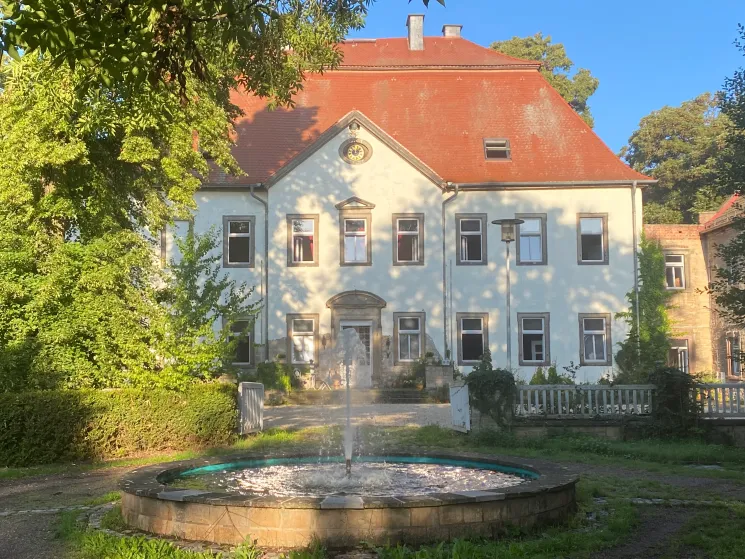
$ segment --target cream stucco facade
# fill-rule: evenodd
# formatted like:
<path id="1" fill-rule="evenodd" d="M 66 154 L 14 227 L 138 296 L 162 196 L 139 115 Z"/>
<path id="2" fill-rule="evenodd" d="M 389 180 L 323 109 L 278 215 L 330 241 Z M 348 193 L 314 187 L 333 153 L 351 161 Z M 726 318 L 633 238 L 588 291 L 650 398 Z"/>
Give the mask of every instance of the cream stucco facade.
<path id="1" fill-rule="evenodd" d="M 598 185 L 536 185 L 472 188 L 444 188 L 406 156 L 405 149 L 364 125 L 356 132 L 344 127 L 306 152 L 292 168 L 268 184 L 255 187 L 253 197 L 249 187 L 204 188 L 195 196 L 198 208 L 194 221 L 195 231 L 222 230 L 225 216 L 251 216 L 254 254 L 251 267 L 225 267 L 232 279 L 255 286 L 254 298 L 264 303 L 255 327 L 256 361 L 281 355 L 292 361 L 292 348 L 288 343 L 288 315 L 315 319 L 314 363 L 323 370 L 325 352 L 332 346 L 342 324 L 369 324 L 372 377 L 379 382 L 393 372 L 405 372 L 411 364 L 398 362 L 397 316 L 420 316 L 422 338 L 435 358 L 451 358 L 464 374 L 471 370 L 471 363 L 459 362 L 460 313 L 483 313 L 484 340 L 488 342 L 495 365 L 507 366 L 505 244 L 492 220 L 524 214 L 545 214 L 545 264 L 517 265 L 514 242 L 511 246 L 512 318 L 512 364 L 522 378 L 529 379 L 537 365 L 522 363 L 518 313 L 545 313 L 545 358 L 561 367 L 582 362 L 580 314 L 607 317 L 608 345 L 613 352 L 626 335 L 625 325 L 614 318 L 615 313 L 627 309 L 626 293 L 634 287 L 634 227 L 641 231 L 641 193 L 636 190 L 636 218 L 632 213 L 632 184 Z M 342 265 L 340 211 L 369 215 L 368 241 L 372 259 L 362 265 Z M 578 214 L 604 215 L 606 263 L 578 264 Z M 483 264 L 460 264 L 456 215 L 481 214 L 486 222 Z M 395 214 L 416 214 L 423 232 L 419 249 L 422 262 L 405 266 L 395 262 Z M 289 266 L 288 215 L 315 219 L 314 262 L 301 266 Z M 362 164 L 350 164 L 339 155 L 340 146 L 352 137 L 367 142 L 372 155 Z M 601 364 L 585 364 L 579 370 L 577 382 L 591 382 L 612 371 L 612 361 Z"/>

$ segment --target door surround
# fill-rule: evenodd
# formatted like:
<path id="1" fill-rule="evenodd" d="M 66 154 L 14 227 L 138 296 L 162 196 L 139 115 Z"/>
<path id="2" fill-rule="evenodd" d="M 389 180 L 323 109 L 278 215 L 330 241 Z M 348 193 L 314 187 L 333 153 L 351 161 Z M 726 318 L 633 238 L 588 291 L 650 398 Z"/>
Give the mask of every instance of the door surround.
<path id="1" fill-rule="evenodd" d="M 332 297 L 327 301 L 326 305 L 331 311 L 331 345 L 335 346 L 337 337 L 341 330 L 341 321 L 367 321 L 372 323 L 371 336 L 371 355 L 372 379 L 374 384 L 380 381 L 382 370 L 382 335 L 381 310 L 387 306 L 386 301 L 373 293 L 365 291 L 353 290 L 340 293 Z"/>

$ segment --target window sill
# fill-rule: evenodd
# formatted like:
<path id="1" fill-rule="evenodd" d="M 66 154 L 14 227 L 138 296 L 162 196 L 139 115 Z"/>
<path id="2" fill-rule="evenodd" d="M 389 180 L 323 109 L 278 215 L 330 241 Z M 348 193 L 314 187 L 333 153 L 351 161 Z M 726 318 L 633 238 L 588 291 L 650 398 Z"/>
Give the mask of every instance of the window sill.
<path id="1" fill-rule="evenodd" d="M 455 262 L 457 266 L 484 266 L 488 265 L 488 262 L 484 261 L 461 261 L 463 260 Z"/>
<path id="2" fill-rule="evenodd" d="M 578 265 L 609 265 L 609 263 L 607 260 L 601 261 L 586 261 L 578 260 Z"/>
<path id="3" fill-rule="evenodd" d="M 516 264 L 518 266 L 543 266 L 547 265 L 547 261 L 517 261 Z"/>
<path id="4" fill-rule="evenodd" d="M 245 263 L 223 263 L 223 268 L 254 268 L 254 263 L 252 262 L 249 262 Z"/>
<path id="5" fill-rule="evenodd" d="M 340 265 L 342 267 L 359 267 L 370 266 L 373 264 L 372 263 L 368 261 L 369 262 L 341 262 Z"/>
<path id="6" fill-rule="evenodd" d="M 287 262 L 287 267 L 291 268 L 295 267 L 299 268 L 306 267 L 318 267 L 320 263 L 316 262 Z"/>
<path id="7" fill-rule="evenodd" d="M 398 266 L 402 267 L 411 266 L 424 266 L 424 262 L 422 261 L 404 261 L 402 262 L 392 262 L 393 266 Z"/>

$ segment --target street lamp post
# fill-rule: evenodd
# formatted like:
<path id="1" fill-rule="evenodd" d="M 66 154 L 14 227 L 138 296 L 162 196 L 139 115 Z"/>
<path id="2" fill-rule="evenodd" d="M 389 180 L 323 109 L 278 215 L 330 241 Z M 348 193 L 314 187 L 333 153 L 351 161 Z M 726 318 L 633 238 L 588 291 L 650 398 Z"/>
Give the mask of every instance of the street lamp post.
<path id="1" fill-rule="evenodd" d="M 501 219 L 499 220 L 494 220 L 490 223 L 501 226 L 501 240 L 506 244 L 506 342 L 508 369 L 512 371 L 511 336 L 511 276 L 510 243 L 516 240 L 516 226 L 525 222 L 520 219 Z"/>

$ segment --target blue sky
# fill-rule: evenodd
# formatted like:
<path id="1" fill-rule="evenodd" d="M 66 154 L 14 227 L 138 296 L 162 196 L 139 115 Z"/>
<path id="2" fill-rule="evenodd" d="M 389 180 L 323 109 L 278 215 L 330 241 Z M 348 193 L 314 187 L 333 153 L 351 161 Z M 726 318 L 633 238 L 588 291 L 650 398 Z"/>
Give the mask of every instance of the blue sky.
<path id="1" fill-rule="evenodd" d="M 496 0 L 446 0 L 446 8 L 431 0 L 429 9 L 424 9 L 420 0 L 377 0 L 370 11 L 365 29 L 351 35 L 358 37 L 381 37 L 404 36 L 406 17 L 409 13 L 425 13 L 425 35 L 439 35 L 444 23 L 463 24 L 463 37 L 487 47 L 492 41 L 530 35 L 540 31 L 565 45 L 569 56 L 577 67 L 587 67 L 600 81 L 600 86 L 589 102 L 595 119 L 595 131 L 615 152 L 623 146 L 643 116 L 666 105 L 677 105 L 705 91 L 715 91 L 722 86 L 724 79 L 745 63 L 745 59 L 732 44 L 737 36 L 737 23 L 745 23 L 745 2 L 741 0 L 720 0 L 702 3 L 694 0 L 627 0 L 622 3 L 605 0 L 541 0 L 511 2 Z"/>

